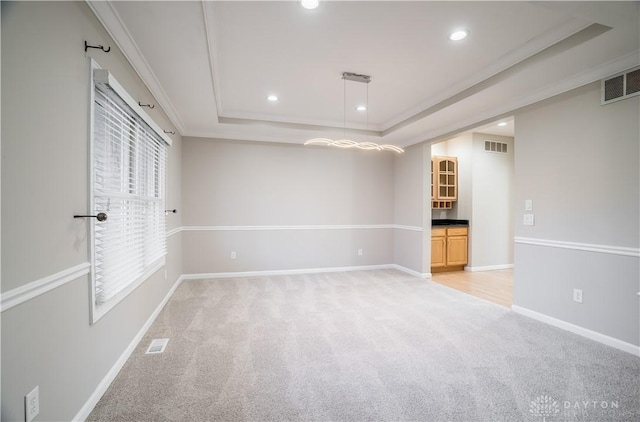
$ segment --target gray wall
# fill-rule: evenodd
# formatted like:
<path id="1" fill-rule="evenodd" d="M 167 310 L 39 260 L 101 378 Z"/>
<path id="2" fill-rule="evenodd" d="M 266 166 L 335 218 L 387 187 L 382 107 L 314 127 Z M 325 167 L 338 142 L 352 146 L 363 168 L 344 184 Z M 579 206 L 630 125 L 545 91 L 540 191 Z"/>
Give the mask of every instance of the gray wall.
<path id="1" fill-rule="evenodd" d="M 430 246 L 428 192 L 429 146 L 416 145 L 400 156 L 309 147 L 193 139 L 175 137 L 169 160 L 168 207 L 180 209 L 177 215 L 168 215 L 168 228 L 236 226 L 234 230 L 190 230 L 168 237 L 167 280 L 160 271 L 94 325 L 89 325 L 89 279 L 84 276 L 2 313 L 2 420 L 23 420 L 23 397 L 37 384 L 40 388 L 40 420 L 68 420 L 75 416 L 181 274 L 370 265 L 395 263 L 421 273 L 429 271 Z M 87 209 L 89 58 L 93 56 L 101 66 L 110 70 L 135 99 L 152 97 L 84 2 L 35 3 L 2 3 L 2 293 L 88 261 L 86 224 L 70 217 Z M 520 207 L 526 198 L 534 201 L 536 227 L 521 226 L 523 208 L 516 208 L 516 237 L 639 248 L 638 98 L 600 107 L 597 83 L 520 111 L 516 116 L 518 148 L 516 152 L 515 203 Z M 634 344 L 638 344 L 638 257 L 518 243 L 515 252 L 515 304 Z M 290 225 L 392 225 L 421 227 L 424 231 L 395 228 L 306 229 L 282 230 Z M 111 53 L 83 52 L 83 41 L 111 46 Z M 159 107 L 149 112 L 161 127 L 175 131 Z M 573 287 L 584 290 L 584 304 L 570 301 Z M 238 226 L 268 226 L 276 230 L 238 230 Z M 231 249 L 237 252 L 237 260 L 228 259 Z"/>
<path id="2" fill-rule="evenodd" d="M 530 107 L 516 114 L 515 195 L 515 238 L 537 239 L 593 245 L 604 245 L 607 252 L 619 247 L 638 248 L 640 235 L 639 220 L 640 211 L 639 138 L 640 99 L 636 97 L 604 106 L 600 106 L 600 84 L 594 83 Z M 616 254 L 527 244 L 516 241 L 514 297 L 515 305 L 607 335 L 635 345 L 640 345 L 639 332 L 640 299 L 636 294 L 640 289 L 639 258 Z M 522 226 L 525 199 L 532 199 L 536 226 Z M 583 289 L 583 304 L 572 302 L 573 288 Z"/>
<path id="3" fill-rule="evenodd" d="M 425 212 L 426 206 L 430 207 L 430 183 L 429 179 L 430 167 L 426 165 L 430 159 L 430 149 L 421 144 L 407 148 L 404 154 L 395 156 L 394 183 L 395 187 L 394 204 L 396 225 L 422 228 L 423 231 L 400 229 L 395 229 L 394 250 L 394 259 L 396 264 L 422 274 L 430 273 L 430 219 Z"/>
<path id="4" fill-rule="evenodd" d="M 71 217 L 88 210 L 88 182 L 89 57 L 94 57 L 103 68 L 109 69 L 134 98 L 153 100 L 151 95 L 84 2 L 2 2 L 2 281 L 1 290 L 3 294 L 32 282 L 89 261 L 86 222 Z M 94 325 L 89 325 L 89 279 L 84 276 L 3 312 L 1 316 L 2 401 L 1 420 L 24 420 L 24 395 L 38 384 L 40 395 L 40 414 L 37 420 L 69 420 L 75 416 L 165 296 L 181 274 L 181 234 L 175 234 L 168 239 L 167 280 L 160 270 Z M 169 206 L 180 208 L 181 143 L 179 137 L 174 137 L 174 146 L 170 149 L 168 190 Z M 175 131 L 160 108 L 148 112 L 162 128 Z M 84 52 L 83 40 L 112 47 L 110 53 Z M 168 229 L 179 227 L 181 214 L 168 216 Z"/>
<path id="5" fill-rule="evenodd" d="M 393 225 L 394 163 L 392 153 L 367 152 L 283 144 L 270 144 L 185 137 L 183 151 L 183 183 L 184 224 L 188 230 L 183 232 L 184 272 L 190 274 L 307 269 L 393 264 L 393 228 L 352 228 L 343 226 L 380 225 Z M 231 251 L 236 251 L 236 259 L 231 259 Z M 357 256 L 358 248 L 363 250 L 363 256 Z M 315 226 L 306 229 L 291 226 Z M 319 226 L 342 226 L 338 228 L 328 228 Z"/>

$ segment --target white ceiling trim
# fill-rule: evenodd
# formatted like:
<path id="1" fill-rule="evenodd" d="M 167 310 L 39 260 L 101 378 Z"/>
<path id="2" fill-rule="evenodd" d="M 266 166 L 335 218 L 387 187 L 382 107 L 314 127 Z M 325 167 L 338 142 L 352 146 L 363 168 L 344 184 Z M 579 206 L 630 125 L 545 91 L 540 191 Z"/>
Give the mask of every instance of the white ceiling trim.
<path id="1" fill-rule="evenodd" d="M 552 30 L 546 32 L 539 36 L 528 41 L 525 45 L 521 46 L 505 55 L 491 66 L 484 69 L 470 78 L 459 83 L 446 90 L 442 91 L 438 96 L 432 98 L 428 101 L 417 105 L 382 124 L 380 130 L 385 132 L 419 114 L 496 75 L 537 54 L 571 36 L 589 27 L 593 22 L 585 22 L 584 20 L 572 19 Z"/>
<path id="2" fill-rule="evenodd" d="M 303 145 L 300 140 L 305 140 L 309 138 L 309 136 L 281 136 L 277 134 L 273 136 L 265 135 L 264 134 L 256 135 L 256 133 L 235 133 L 232 131 L 224 132 L 226 131 L 218 131 L 214 132 L 208 131 L 193 131 L 182 136 L 187 137 L 226 140 L 244 141 L 265 142 Z"/>
<path id="3" fill-rule="evenodd" d="M 536 91 L 506 104 L 492 108 L 451 125 L 445 126 L 406 140 L 393 143 L 404 148 L 423 142 L 430 142 L 447 137 L 511 114 L 515 111 L 522 108 L 607 77 L 633 67 L 640 61 L 640 49 L 626 55 L 593 68 L 588 69 L 571 77 Z M 268 135 L 250 130 L 247 126 L 221 123 L 215 126 L 221 130 L 189 132 L 183 136 L 236 140 L 261 141 L 283 143 L 300 143 L 301 132 L 283 128 L 281 131 L 269 131 Z"/>
<path id="4" fill-rule="evenodd" d="M 215 6 L 213 3 L 202 0 L 201 4 L 202 6 L 203 21 L 204 25 L 208 56 L 210 67 L 210 73 L 213 90 L 213 95 L 215 99 L 215 104 L 214 104 L 216 120 L 220 115 L 219 111 L 222 110 L 222 100 L 221 95 L 217 95 L 221 92 L 220 85 L 217 75 L 219 75 L 217 66 L 218 60 L 218 56 L 217 39 L 214 34 L 215 30 L 210 26 L 208 19 L 208 13 L 213 14 L 214 26 L 216 21 Z M 211 8 L 207 9 L 207 4 L 212 4 Z"/>
<path id="5" fill-rule="evenodd" d="M 249 123 L 274 122 L 281 125 L 290 125 L 300 127 L 304 127 L 315 130 L 318 127 L 325 127 L 331 129 L 337 129 L 342 130 L 345 128 L 344 121 L 325 121 L 317 119 L 290 118 L 264 114 L 238 113 L 228 112 L 220 114 L 221 121 L 224 119 L 233 119 L 238 121 L 238 123 Z M 368 124 L 352 123 L 347 122 L 346 131 L 358 130 L 365 131 L 378 136 L 382 136 L 382 132 L 379 126 L 371 123 Z"/>
<path id="6" fill-rule="evenodd" d="M 460 132 L 489 121 L 512 113 L 522 108 L 591 83 L 636 66 L 640 59 L 640 49 L 633 52 L 595 67 L 590 68 L 571 77 L 550 85 L 506 104 L 475 115 L 456 124 L 447 126 L 410 139 L 405 142 L 397 142 L 400 147 L 407 147 L 422 142 L 430 142 L 446 136 L 451 136 L 456 132 Z"/>
<path id="7" fill-rule="evenodd" d="M 518 62 L 464 90 L 459 92 L 428 109 L 427 109 L 384 131 L 383 135 L 391 134 L 396 131 L 426 118 L 435 113 L 441 110 L 463 101 L 467 98 L 498 84 L 503 80 L 518 72 L 525 66 L 539 60 L 543 59 L 547 56 L 557 54 L 553 50 L 570 48 L 574 43 L 583 43 L 587 40 L 594 38 L 611 29 L 612 28 L 602 25 L 593 23 L 588 25 L 581 30 L 559 40 L 534 54 L 524 58 Z"/>
<path id="8" fill-rule="evenodd" d="M 149 65 L 117 12 L 109 1 L 96 1 L 86 0 L 86 2 L 103 26 L 114 40 L 126 58 L 152 94 L 166 113 L 168 117 L 181 135 L 185 132 L 185 127 L 175 108 Z"/>

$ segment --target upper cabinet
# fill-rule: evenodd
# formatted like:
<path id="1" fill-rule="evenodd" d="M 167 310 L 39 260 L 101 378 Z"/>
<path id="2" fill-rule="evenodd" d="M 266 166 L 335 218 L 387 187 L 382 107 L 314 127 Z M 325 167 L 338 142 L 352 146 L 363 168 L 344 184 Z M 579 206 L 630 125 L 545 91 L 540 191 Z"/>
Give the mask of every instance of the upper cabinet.
<path id="1" fill-rule="evenodd" d="M 458 165 L 456 157 L 433 156 L 431 162 L 431 174 L 432 182 L 431 187 L 432 209 L 448 209 L 452 208 L 452 203 L 457 200 L 457 179 Z"/>

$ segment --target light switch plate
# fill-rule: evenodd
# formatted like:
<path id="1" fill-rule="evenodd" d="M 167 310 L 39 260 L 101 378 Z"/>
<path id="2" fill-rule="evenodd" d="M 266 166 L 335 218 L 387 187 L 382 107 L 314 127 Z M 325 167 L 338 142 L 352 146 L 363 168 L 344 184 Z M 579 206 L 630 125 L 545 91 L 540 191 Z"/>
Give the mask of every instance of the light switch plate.
<path id="1" fill-rule="evenodd" d="M 525 211 L 532 211 L 533 207 L 532 206 L 532 201 L 531 199 L 527 199 L 526 201 L 525 199 Z"/>
<path id="2" fill-rule="evenodd" d="M 535 224 L 534 215 L 535 214 L 524 214 L 523 219 L 523 225 L 532 226 Z"/>

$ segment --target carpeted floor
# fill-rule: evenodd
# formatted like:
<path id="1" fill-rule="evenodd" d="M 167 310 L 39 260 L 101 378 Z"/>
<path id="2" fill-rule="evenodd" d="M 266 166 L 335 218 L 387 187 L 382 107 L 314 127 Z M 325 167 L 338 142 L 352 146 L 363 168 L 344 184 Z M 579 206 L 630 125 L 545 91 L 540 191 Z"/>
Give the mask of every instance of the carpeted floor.
<path id="1" fill-rule="evenodd" d="M 394 270 L 369 271 L 193 281 L 183 282 L 88 419 L 92 421 L 274 421 L 278 420 L 351 421 L 640 421 L 640 358 L 515 314 L 507 309 L 426 280 L 415 278 Z M 152 338 L 170 338 L 166 351 L 158 355 L 144 354 Z"/>

